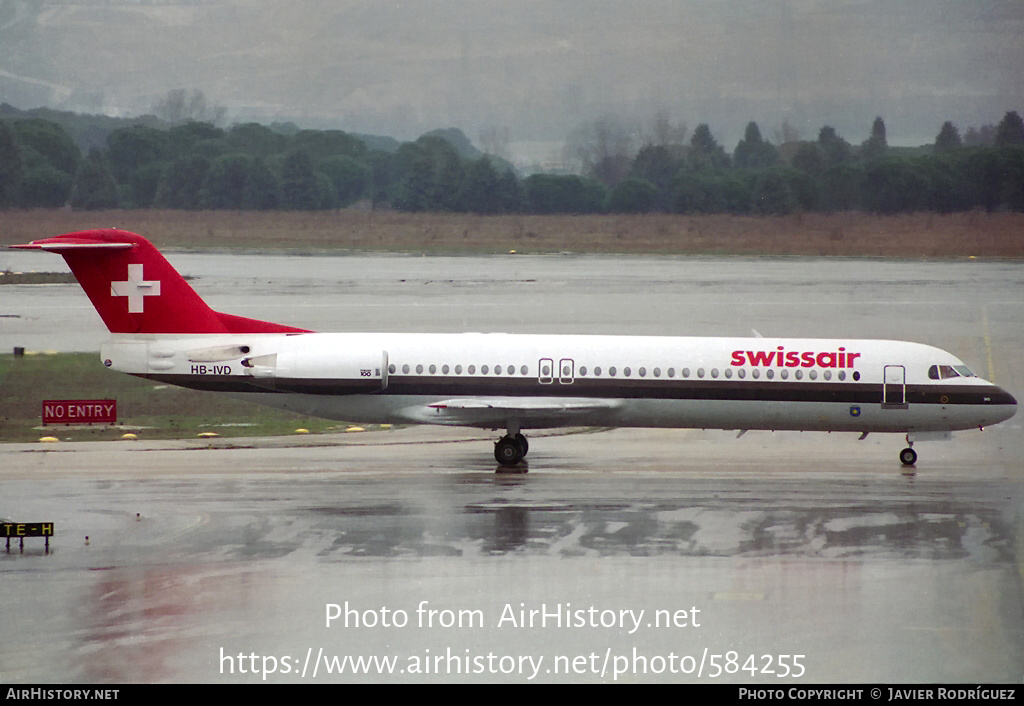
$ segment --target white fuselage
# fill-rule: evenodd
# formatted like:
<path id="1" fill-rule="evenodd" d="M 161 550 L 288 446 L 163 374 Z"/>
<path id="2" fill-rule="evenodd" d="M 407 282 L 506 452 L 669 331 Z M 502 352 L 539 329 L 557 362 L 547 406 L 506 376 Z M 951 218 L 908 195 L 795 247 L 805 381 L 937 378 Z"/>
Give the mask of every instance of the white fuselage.
<path id="1" fill-rule="evenodd" d="M 116 370 L 188 387 L 234 393 L 266 405 L 327 418 L 373 423 L 418 423 L 520 429 L 589 425 L 609 426 L 886 432 L 949 431 L 994 424 L 1015 414 L 1016 400 L 998 387 L 969 373 L 936 379 L 928 375 L 933 366 L 964 369 L 962 362 L 947 352 L 924 344 L 878 340 L 656 337 L 485 334 L 305 333 L 301 334 L 115 335 L 100 353 L 106 364 Z"/>

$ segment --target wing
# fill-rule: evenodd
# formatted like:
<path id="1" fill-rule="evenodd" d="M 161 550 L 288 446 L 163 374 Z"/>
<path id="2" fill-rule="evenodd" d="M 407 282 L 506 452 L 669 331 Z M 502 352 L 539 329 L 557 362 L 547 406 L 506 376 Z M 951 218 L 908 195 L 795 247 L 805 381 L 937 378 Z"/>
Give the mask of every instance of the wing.
<path id="1" fill-rule="evenodd" d="M 515 419 L 525 427 L 533 428 L 567 426 L 591 424 L 609 424 L 608 417 L 614 413 L 622 402 L 616 400 L 580 398 L 519 397 L 472 397 L 448 399 L 401 409 L 396 413 L 412 423 L 483 427 L 504 427 L 509 419 Z"/>

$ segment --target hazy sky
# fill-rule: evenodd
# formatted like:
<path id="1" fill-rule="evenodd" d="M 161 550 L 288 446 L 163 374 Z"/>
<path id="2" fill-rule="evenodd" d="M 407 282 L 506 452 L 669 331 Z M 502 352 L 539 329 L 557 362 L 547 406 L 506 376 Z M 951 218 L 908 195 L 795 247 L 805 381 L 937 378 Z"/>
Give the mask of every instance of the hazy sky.
<path id="1" fill-rule="evenodd" d="M 79 0 L 0 0 L 0 100 L 25 108 L 45 105 L 94 112 L 145 113 L 170 88 L 197 88 L 228 109 L 228 120 L 293 120 L 305 125 L 414 138 L 430 128 L 457 126 L 476 142 L 485 128 L 507 128 L 512 141 L 560 141 L 576 125 L 605 116 L 643 126 L 659 112 L 694 127 L 703 121 L 730 151 L 749 120 L 756 120 L 769 140 L 785 118 L 807 139 L 828 123 L 853 144 L 866 140 L 874 116 L 884 117 L 891 145 L 931 142 L 945 119 L 965 128 L 998 121 L 1007 110 L 1024 111 L 1024 3 L 1019 0 L 475 0 Z"/>

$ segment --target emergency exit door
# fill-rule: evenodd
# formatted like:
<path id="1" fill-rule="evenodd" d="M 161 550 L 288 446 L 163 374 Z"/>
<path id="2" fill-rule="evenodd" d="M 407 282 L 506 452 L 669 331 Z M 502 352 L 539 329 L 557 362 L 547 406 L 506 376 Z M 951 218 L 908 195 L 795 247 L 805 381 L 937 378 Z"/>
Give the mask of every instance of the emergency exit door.
<path id="1" fill-rule="evenodd" d="M 570 384 L 574 382 L 575 372 L 575 365 L 573 359 L 565 358 L 559 360 L 556 368 L 553 358 L 543 358 L 539 360 L 538 371 L 538 381 L 543 384 L 550 384 L 557 380 L 561 384 Z"/>

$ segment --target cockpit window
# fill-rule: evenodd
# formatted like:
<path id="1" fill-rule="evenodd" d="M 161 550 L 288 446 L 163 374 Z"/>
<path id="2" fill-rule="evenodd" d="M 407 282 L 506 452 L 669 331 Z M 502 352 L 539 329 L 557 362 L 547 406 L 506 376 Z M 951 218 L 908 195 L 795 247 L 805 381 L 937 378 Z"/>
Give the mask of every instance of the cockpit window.
<path id="1" fill-rule="evenodd" d="M 928 375 L 930 379 L 938 380 L 959 377 L 972 377 L 976 375 L 966 366 L 962 365 L 953 366 L 947 365 L 932 365 L 929 369 Z"/>

